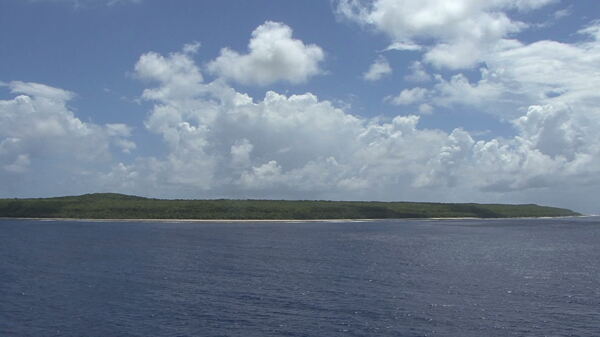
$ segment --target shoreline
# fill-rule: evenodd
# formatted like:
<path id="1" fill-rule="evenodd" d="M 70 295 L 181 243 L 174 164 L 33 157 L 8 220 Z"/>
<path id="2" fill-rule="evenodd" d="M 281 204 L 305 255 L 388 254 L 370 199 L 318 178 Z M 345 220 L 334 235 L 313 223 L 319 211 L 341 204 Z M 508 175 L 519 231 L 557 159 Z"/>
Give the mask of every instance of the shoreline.
<path id="1" fill-rule="evenodd" d="M 0 220 L 23 220 L 46 221 L 61 221 L 84 222 L 151 222 L 174 223 L 246 223 L 259 222 L 266 223 L 273 222 L 296 223 L 330 222 L 330 223 L 345 222 L 364 222 L 408 220 L 412 221 L 419 220 L 423 221 L 448 220 L 506 220 L 511 219 L 515 220 L 520 219 L 552 219 L 571 218 L 594 217 L 594 215 L 580 215 L 576 216 L 564 216 L 520 217 L 483 218 L 475 217 L 443 217 L 421 218 L 379 218 L 371 219 L 367 218 L 363 219 L 166 219 L 142 218 L 138 219 L 116 218 L 105 218 L 101 219 L 95 218 L 47 218 L 25 217 L 0 217 Z"/>
<path id="2" fill-rule="evenodd" d="M 0 199 L 0 218 L 20 218 L 65 220 L 146 221 L 156 221 L 171 222 L 176 221 L 215 222 L 281 221 L 321 221 L 373 221 L 377 219 L 458 219 L 573 216 L 581 214 L 568 209 L 532 204 L 495 204 L 461 203 L 356 201 L 296 200 L 249 199 L 245 200 L 227 199 L 188 200 L 178 199 L 153 199 L 114 193 L 94 193 L 77 196 L 21 199 Z"/>

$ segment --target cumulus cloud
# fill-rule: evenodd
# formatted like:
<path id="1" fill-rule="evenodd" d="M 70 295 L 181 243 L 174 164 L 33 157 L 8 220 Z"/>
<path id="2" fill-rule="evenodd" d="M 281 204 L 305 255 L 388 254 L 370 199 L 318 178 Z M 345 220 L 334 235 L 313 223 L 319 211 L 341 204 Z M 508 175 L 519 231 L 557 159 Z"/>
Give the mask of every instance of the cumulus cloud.
<path id="1" fill-rule="evenodd" d="M 468 78 L 463 74 L 453 75 L 449 80 L 445 79 L 439 75 L 435 77 L 437 82 L 431 91 L 433 98 L 433 103 L 437 105 L 446 107 L 460 105 L 479 107 L 483 107 L 487 104 L 492 101 L 498 102 L 506 92 L 499 84 L 490 80 L 490 74 L 486 69 L 482 69 L 482 79 L 474 83 L 470 82 Z M 511 113 L 517 113 L 517 111 L 511 111 Z"/>
<path id="2" fill-rule="evenodd" d="M 164 55 L 152 51 L 141 55 L 134 68 L 135 76 L 147 85 L 141 96 L 152 108 L 143 124 L 149 133 L 160 138 L 166 147 L 163 155 L 135 156 L 128 162 L 117 162 L 113 155 L 118 151 L 133 151 L 136 145 L 130 142 L 131 127 L 121 124 L 96 125 L 79 120 L 67 105 L 74 93 L 40 84 L 16 82 L 7 84 L 15 98 L 0 101 L 0 177 L 4 195 L 28 185 L 59 191 L 78 177 L 93 186 L 109 190 L 160 197 L 209 197 L 400 200 L 548 202 L 584 210 L 598 208 L 594 201 L 576 197 L 582 188 L 591 194 L 600 192 L 600 117 L 596 78 L 600 50 L 593 25 L 581 31 L 585 40 L 572 44 L 544 41 L 528 44 L 514 41 L 502 47 L 481 71 L 481 78 L 473 82 L 461 73 L 447 78 L 437 75 L 432 88 L 416 87 L 404 90 L 396 98 L 399 104 L 414 104 L 420 113 L 429 113 L 438 106 L 466 105 L 499 114 L 514 127 L 515 136 L 481 139 L 461 128 L 448 131 L 423 128 L 417 115 L 370 118 L 351 115 L 338 106 L 311 93 L 285 94 L 269 91 L 262 97 L 253 97 L 237 91 L 221 79 L 206 82 L 189 49 Z M 13 183 L 16 175 L 36 178 L 28 182 Z"/>
<path id="3" fill-rule="evenodd" d="M 368 71 L 363 74 L 363 79 L 370 81 L 376 81 L 387 75 L 391 74 L 392 70 L 386 58 L 379 56 L 370 67 Z"/>
<path id="4" fill-rule="evenodd" d="M 590 125 L 589 119 L 581 120 L 581 116 L 579 116 L 567 106 L 545 105 L 547 106 L 530 106 L 526 114 L 514 120 L 514 124 L 519 128 L 521 136 L 533 147 L 543 153 L 553 157 L 562 157 L 571 161 L 579 153 L 591 153 L 596 152 L 589 146 L 597 146 L 597 142 L 600 138 L 593 130 L 590 126 L 600 126 L 597 120 L 592 122 L 595 125 Z"/>
<path id="5" fill-rule="evenodd" d="M 351 0 L 339 0 L 337 4 L 337 13 L 341 16 L 365 26 L 370 26 L 384 33 L 393 41 L 387 49 L 417 51 L 421 49 L 425 50 L 424 60 L 438 67 L 454 69 L 469 68 L 478 64 L 484 54 L 509 36 L 526 28 L 527 24 L 510 18 L 507 13 L 511 10 L 525 11 L 539 8 L 552 2 L 552 0 L 498 0 L 494 1 L 480 0 L 457 0 L 453 1 L 437 0 L 416 1 L 408 0 L 377 0 L 373 1 Z"/>
<path id="6" fill-rule="evenodd" d="M 166 57 L 154 52 L 150 52 L 143 55 L 135 65 L 135 74 L 139 79 L 163 84 L 157 88 L 144 90 L 143 97 L 147 99 L 178 99 L 188 97 L 201 92 L 205 88 L 199 84 L 203 81 L 203 77 L 200 71 L 189 56 L 189 45 L 185 45 L 183 52 L 172 53 Z"/>
<path id="7" fill-rule="evenodd" d="M 292 38 L 292 28 L 282 23 L 267 21 L 252 32 L 252 37 L 248 45 L 248 54 L 241 54 L 228 48 L 222 49 L 220 55 L 214 60 L 208 64 L 208 70 L 213 74 L 244 84 L 268 85 L 278 81 L 285 81 L 295 84 L 305 82 L 311 77 L 322 73 L 319 63 L 324 60 L 325 54 L 319 46 L 312 44 L 306 45 L 303 41 Z"/>
<path id="8" fill-rule="evenodd" d="M 105 129 L 107 134 L 111 139 L 112 143 L 117 147 L 123 151 L 121 152 L 129 153 L 136 148 L 136 144 L 128 138 L 131 137 L 131 127 L 124 124 L 118 123 L 113 124 L 106 124 Z"/>
<path id="9" fill-rule="evenodd" d="M 17 96 L 7 100 L 0 100 L 0 178 L 2 185 L 0 192 L 5 195 L 16 188 L 22 193 L 31 187 L 40 193 L 52 182 L 60 184 L 71 184 L 73 180 L 84 176 L 99 165 L 110 166 L 113 151 L 132 151 L 136 145 L 127 139 L 130 135 L 130 128 L 121 124 L 98 125 L 84 122 L 77 118 L 66 104 L 75 94 L 65 90 L 37 83 L 15 81 L 8 83 L 9 90 Z M 16 181 L 20 181 L 21 186 L 14 185 Z M 32 179 L 30 186 L 24 186 Z M 43 177 L 51 177 L 49 182 Z M 22 174 L 35 172 L 29 175 Z"/>
<path id="10" fill-rule="evenodd" d="M 459 128 L 449 132 L 419 127 L 419 116 L 397 116 L 390 120 L 373 119 L 354 116 L 310 93 L 289 96 L 270 91 L 263 98 L 257 100 L 239 92 L 220 81 L 205 83 L 198 76 L 193 84 L 196 89 L 183 96 L 169 87 L 186 81 L 185 77 L 197 67 L 184 53 L 175 53 L 165 57 L 152 54 L 141 55 L 137 68 L 141 70 L 150 55 L 164 63 L 159 68 L 172 69 L 170 81 L 159 81 L 164 75 L 157 73 L 157 87 L 145 90 L 166 95 L 144 95 L 145 99 L 155 104 L 146 122 L 147 129 L 163 138 L 170 150 L 165 157 L 139 158 L 133 164 L 116 166 L 110 176 L 110 181 L 156 190 L 163 191 L 164 196 L 180 196 L 183 192 L 195 196 L 322 198 L 341 199 L 378 199 L 391 200 L 420 198 L 453 201 L 475 198 L 496 201 L 516 200 L 529 190 L 568 191 L 572 183 L 600 187 L 599 150 L 590 144 L 597 144 L 598 117 L 591 120 L 584 118 L 585 114 L 566 105 L 533 105 L 512 120 L 517 136 L 512 138 L 495 138 L 488 140 L 478 140 L 468 132 Z M 483 103 L 483 97 L 495 97 L 490 93 L 482 94 L 462 76 L 439 84 L 448 85 L 474 91 L 468 98 L 473 104 Z M 399 104 L 418 104 L 429 95 L 426 89 L 416 87 L 399 94 Z M 434 106 L 422 102 L 418 110 L 428 114 Z M 176 65 L 183 63 L 191 66 L 188 72 L 179 72 Z M 449 100 L 445 104 L 458 104 Z"/>

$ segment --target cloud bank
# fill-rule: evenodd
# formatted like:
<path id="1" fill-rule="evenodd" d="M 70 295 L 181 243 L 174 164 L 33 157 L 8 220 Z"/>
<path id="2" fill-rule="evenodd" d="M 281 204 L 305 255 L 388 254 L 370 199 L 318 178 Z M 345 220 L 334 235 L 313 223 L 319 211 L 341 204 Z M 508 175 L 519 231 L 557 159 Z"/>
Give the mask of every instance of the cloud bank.
<path id="1" fill-rule="evenodd" d="M 432 85 L 409 88 L 390 98 L 391 103 L 419 107 L 422 113 L 437 107 L 474 107 L 508 122 L 513 128 L 514 136 L 482 139 L 460 128 L 448 131 L 423 128 L 415 114 L 372 118 L 356 116 L 312 93 L 284 94 L 269 90 L 262 98 L 252 97 L 235 89 L 229 82 L 236 77 L 219 73 L 220 56 L 207 69 L 220 75 L 216 80 L 206 81 L 202 68 L 194 60 L 198 45 L 187 45 L 182 51 L 166 54 L 147 52 L 140 56 L 133 69 L 136 78 L 146 85 L 140 98 L 152 108 L 143 123 L 148 133 L 160 139 L 167 149 L 164 155 L 144 156 L 136 154 L 136 144 L 130 141 L 131 128 L 122 124 L 99 125 L 78 119 L 68 105 L 74 94 L 65 90 L 35 83 L 13 82 L 5 84 L 14 97 L 0 101 L 0 179 L 4 182 L 1 193 L 7 195 L 47 192 L 52 195 L 106 190 L 160 197 L 209 197 L 394 200 L 479 201 L 519 202 L 532 200 L 584 210 L 597 210 L 597 205 L 588 196 L 600 193 L 600 116 L 597 78 L 588 74 L 598 73 L 600 56 L 599 26 L 594 24 L 580 30 L 580 42 L 540 41 L 528 44 L 513 40 L 498 40 L 495 53 L 484 56 L 487 66 L 480 69 L 480 79 L 473 82 L 461 72 L 448 78 L 426 73 L 421 62 L 412 64 L 414 80 Z M 259 41 L 266 33 L 275 35 L 266 45 L 291 42 L 300 54 L 311 47 L 291 38 L 291 30 L 283 24 L 267 23 L 254 31 L 248 54 L 235 56 L 229 61 L 243 65 L 265 62 L 275 65 L 288 64 L 285 56 L 264 57 Z M 308 77 L 287 71 L 284 65 L 281 73 L 266 75 L 251 74 L 247 79 L 257 84 Z M 539 1 L 512 1 L 510 7 L 527 11 L 544 3 Z M 119 153 L 129 153 L 126 160 L 117 159 Z M 505 1 L 496 1 L 498 7 L 510 5 Z M 306 58 L 302 56 L 295 60 L 305 65 Z"/>
<path id="2" fill-rule="evenodd" d="M 143 158 L 112 173 L 138 177 L 137 185 L 176 191 L 191 187 L 212 196 L 265 197 L 299 197 L 345 199 L 427 199 L 457 201 L 473 198 L 492 200 L 518 196 L 525 198 L 530 192 L 567 193 L 582 186 L 600 188 L 600 168 L 597 130 L 600 120 L 583 108 L 551 101 L 529 106 L 520 116 L 516 110 L 512 122 L 517 136 L 507 139 L 478 140 L 466 131 L 459 128 L 448 133 L 440 130 L 419 128 L 419 116 L 399 116 L 387 121 L 354 116 L 310 93 L 287 96 L 269 90 L 263 99 L 257 101 L 220 81 L 204 83 L 198 67 L 183 53 L 174 53 L 152 65 L 158 69 L 173 69 L 169 76 L 148 69 L 146 62 L 158 56 L 152 53 L 143 55 L 136 66 L 142 78 L 154 73 L 157 86 L 146 90 L 143 97 L 155 105 L 146 122 L 148 129 L 161 137 L 171 150 L 166 158 Z M 414 103 L 424 95 L 424 91 L 415 90 L 400 96 L 398 104 Z M 183 82 L 195 90 L 183 91 L 173 90 Z M 178 63 L 192 67 L 183 72 L 178 72 Z M 475 94 L 468 99 L 479 102 Z M 197 74 L 191 79 L 188 74 Z M 464 82 L 473 91 L 470 83 Z"/>

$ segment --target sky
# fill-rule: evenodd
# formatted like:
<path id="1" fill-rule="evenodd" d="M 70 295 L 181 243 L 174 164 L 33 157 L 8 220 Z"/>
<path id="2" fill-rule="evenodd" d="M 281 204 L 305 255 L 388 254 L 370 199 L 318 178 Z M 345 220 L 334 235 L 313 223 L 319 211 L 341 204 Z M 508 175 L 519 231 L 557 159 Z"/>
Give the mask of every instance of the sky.
<path id="1" fill-rule="evenodd" d="M 570 208 L 588 214 L 600 214 L 600 0 L 330 0 L 291 1 L 95 0 L 1 0 L 0 11 L 0 197 L 42 197 L 101 192 L 115 192 L 162 198 L 231 198 L 532 203 Z"/>

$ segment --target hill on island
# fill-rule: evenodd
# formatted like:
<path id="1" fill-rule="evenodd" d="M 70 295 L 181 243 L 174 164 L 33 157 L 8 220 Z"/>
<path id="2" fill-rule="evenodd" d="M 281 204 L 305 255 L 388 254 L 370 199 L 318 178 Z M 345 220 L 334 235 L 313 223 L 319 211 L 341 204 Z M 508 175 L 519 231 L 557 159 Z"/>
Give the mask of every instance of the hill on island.
<path id="1" fill-rule="evenodd" d="M 155 199 L 111 193 L 96 193 L 87 195 L 47 198 L 13 199 L 0 199 L 0 217 L 39 218 L 117 219 L 256 219 L 375 219 L 398 218 L 450 218 L 467 217 L 486 218 L 575 216 L 580 214 L 567 209 L 527 204 L 514 205 L 506 204 L 446 203 L 412 202 L 323 201 L 259 200 L 173 200 Z"/>

